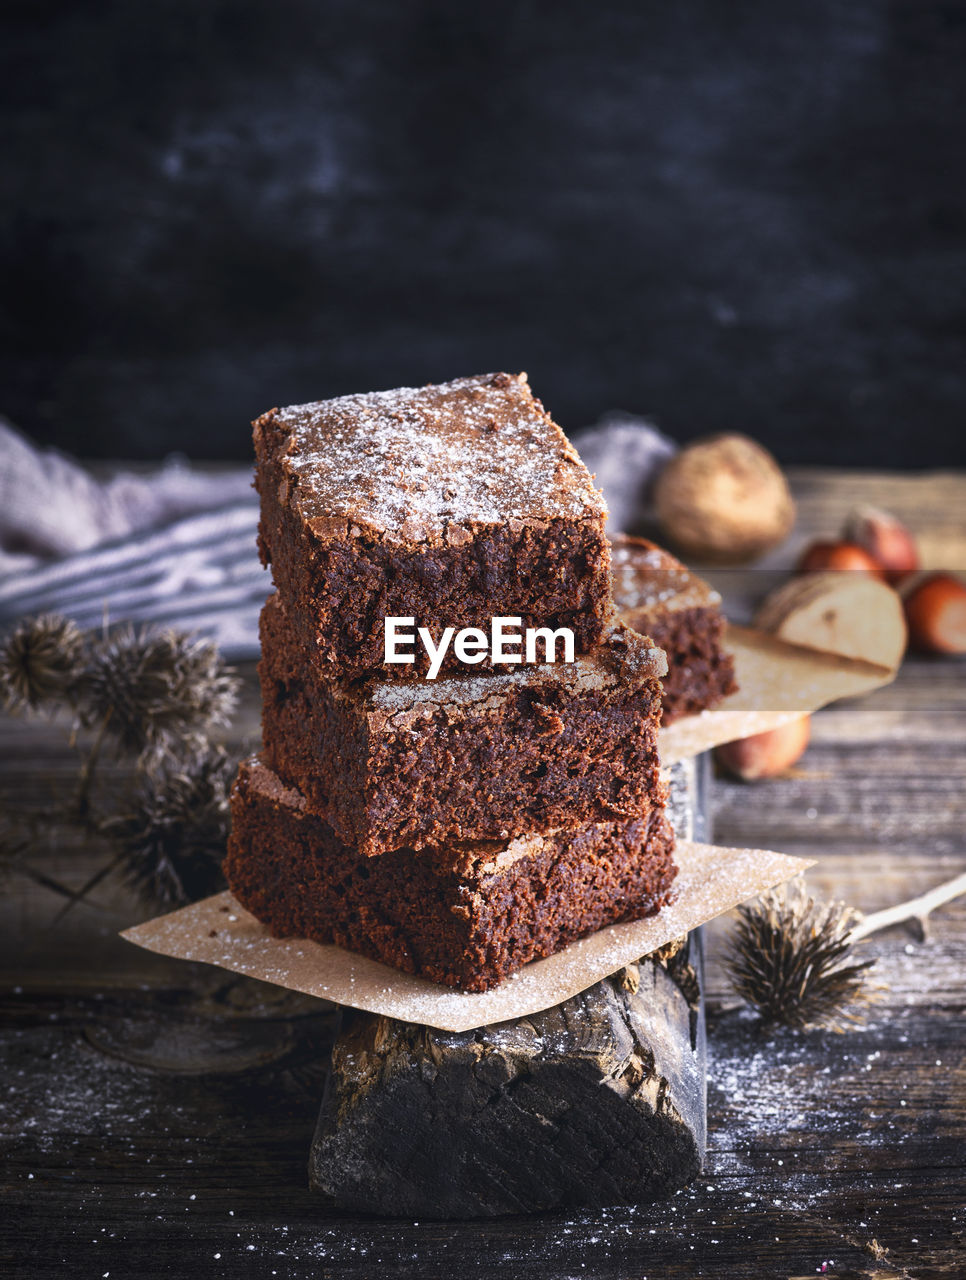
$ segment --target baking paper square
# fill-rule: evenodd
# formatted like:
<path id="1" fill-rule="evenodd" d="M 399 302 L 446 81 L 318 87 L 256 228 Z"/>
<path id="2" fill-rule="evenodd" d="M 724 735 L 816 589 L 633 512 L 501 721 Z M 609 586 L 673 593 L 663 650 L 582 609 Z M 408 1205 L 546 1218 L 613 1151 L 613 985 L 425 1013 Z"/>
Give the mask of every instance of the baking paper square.
<path id="1" fill-rule="evenodd" d="M 172 957 L 203 962 L 307 994 L 390 1017 L 450 1031 L 463 1031 L 525 1016 L 556 1005 L 647 954 L 812 865 L 806 860 L 757 849 L 733 849 L 680 840 L 674 855 L 679 868 L 672 902 L 656 915 L 645 920 L 608 927 L 550 957 L 530 963 L 493 990 L 481 994 L 461 992 L 397 970 L 332 945 L 322 945 L 299 939 L 276 939 L 227 892 L 126 930 L 121 936 L 142 947 Z"/>
<path id="2" fill-rule="evenodd" d="M 763 732 L 844 698 L 860 696 L 893 681 L 896 672 L 891 668 L 789 643 L 760 631 L 728 624 L 724 647 L 733 654 L 738 690 L 712 709 L 683 718 L 660 730 L 659 749 L 662 764 L 669 765 L 722 744 Z"/>

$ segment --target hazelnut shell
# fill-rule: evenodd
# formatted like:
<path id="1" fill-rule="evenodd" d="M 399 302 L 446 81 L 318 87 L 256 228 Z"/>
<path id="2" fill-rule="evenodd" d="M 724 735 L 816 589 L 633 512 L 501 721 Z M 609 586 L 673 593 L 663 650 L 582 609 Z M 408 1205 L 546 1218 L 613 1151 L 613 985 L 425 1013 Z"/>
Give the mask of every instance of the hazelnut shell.
<path id="1" fill-rule="evenodd" d="M 745 781 L 753 781 L 774 777 L 784 772 L 800 759 L 807 747 L 810 737 L 810 717 L 806 715 L 789 721 L 772 729 L 738 740 L 718 746 L 715 750 L 715 758 L 720 767 L 733 776 Z"/>
<path id="2" fill-rule="evenodd" d="M 952 655 L 966 655 L 966 583 L 954 574 L 943 572 L 917 574 L 904 582 L 902 590 L 903 604 L 908 625 L 911 645 L 922 652 Z"/>
<path id="3" fill-rule="evenodd" d="M 800 574 L 833 570 L 843 570 L 863 572 L 879 578 L 884 578 L 883 568 L 870 553 L 857 543 L 845 541 L 815 541 L 806 548 L 796 564 L 796 572 Z"/>

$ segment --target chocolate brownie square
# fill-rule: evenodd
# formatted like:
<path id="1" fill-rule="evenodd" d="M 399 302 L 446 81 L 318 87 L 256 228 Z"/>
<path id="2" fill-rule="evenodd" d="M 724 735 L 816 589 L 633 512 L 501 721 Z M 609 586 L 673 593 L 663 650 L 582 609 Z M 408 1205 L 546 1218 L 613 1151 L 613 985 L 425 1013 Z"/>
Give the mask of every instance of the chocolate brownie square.
<path id="1" fill-rule="evenodd" d="M 261 619 L 262 656 L 263 750 L 266 762 L 287 782 L 299 788 L 313 808 L 325 813 L 339 838 L 366 856 L 401 847 L 421 848 L 453 841 L 499 838 L 627 816 L 664 803 L 656 743 L 661 710 L 660 676 L 667 670 L 664 655 L 648 639 L 617 625 L 597 648 L 571 662 L 475 674 L 468 670 L 432 681 L 385 681 L 378 677 L 352 682 L 319 679 L 277 594 L 267 601 Z"/>
<path id="2" fill-rule="evenodd" d="M 261 496 L 260 552 L 304 642 L 315 649 L 321 664 L 342 678 L 383 667 L 385 617 L 409 617 L 436 633 L 444 626 L 489 628 L 492 616 L 521 618 L 521 627 L 570 627 L 579 653 L 598 644 L 611 620 L 609 547 L 604 531 L 606 504 L 572 446 L 530 391 L 525 375 L 500 374 L 459 379 L 445 384 L 358 395 L 268 411 L 254 423 L 256 486 Z M 422 649 L 415 664 L 383 668 L 389 678 L 412 677 L 428 670 Z M 451 649 L 446 659 L 449 669 L 462 669 Z"/>
<path id="3" fill-rule="evenodd" d="M 531 960 L 546 956 L 605 926 L 654 914 L 667 902 L 676 870 L 673 860 L 674 836 L 663 812 L 509 840 L 450 845 L 437 850 L 399 850 L 368 859 L 340 841 L 323 816 L 313 813 L 302 796 L 256 759 L 242 764 L 232 795 L 232 829 L 225 866 L 229 887 L 241 904 L 280 938 L 293 936 L 339 945 L 407 972 L 470 991 L 485 991 Z"/>
<path id="4" fill-rule="evenodd" d="M 664 723 L 711 708 L 737 689 L 732 656 L 722 647 L 725 627 L 720 595 L 668 552 L 646 539 L 619 535 L 612 540 L 613 593 L 616 608 L 627 625 L 650 636 L 667 654 L 668 672 L 664 680 Z"/>

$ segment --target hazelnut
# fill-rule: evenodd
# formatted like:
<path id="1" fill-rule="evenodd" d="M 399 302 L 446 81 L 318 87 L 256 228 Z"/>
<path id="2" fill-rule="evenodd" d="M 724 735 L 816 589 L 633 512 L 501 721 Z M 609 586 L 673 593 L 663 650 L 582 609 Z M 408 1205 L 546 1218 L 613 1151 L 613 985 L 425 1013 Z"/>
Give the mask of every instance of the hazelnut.
<path id="1" fill-rule="evenodd" d="M 687 554 L 710 563 L 735 564 L 750 560 L 780 543 L 788 534 L 795 520 L 795 507 L 785 477 L 773 457 L 753 440 L 738 434 L 723 434 L 692 442 L 671 458 L 657 479 L 655 490 L 656 513 L 668 538 Z"/>
<path id="2" fill-rule="evenodd" d="M 745 738 L 720 745 L 715 748 L 715 760 L 728 774 L 745 781 L 752 781 L 774 777 L 784 772 L 801 758 L 810 740 L 810 717 L 806 715 L 782 724 L 775 728 Z"/>
<path id="3" fill-rule="evenodd" d="M 932 653 L 960 655 L 966 654 L 966 583 L 951 573 L 937 572 L 917 576 L 904 585 L 902 596 L 912 645 L 919 650 Z"/>
<path id="4" fill-rule="evenodd" d="M 816 541 L 809 545 L 801 555 L 796 566 L 796 572 L 802 574 L 832 570 L 846 570 L 864 572 L 880 578 L 884 576 L 883 569 L 870 553 L 854 542 Z"/>
<path id="5" fill-rule="evenodd" d="M 917 546 L 912 534 L 903 523 L 890 513 L 871 506 L 865 506 L 854 509 L 843 528 L 843 537 L 865 550 L 883 569 L 887 581 L 894 584 L 919 567 L 919 558 Z"/>

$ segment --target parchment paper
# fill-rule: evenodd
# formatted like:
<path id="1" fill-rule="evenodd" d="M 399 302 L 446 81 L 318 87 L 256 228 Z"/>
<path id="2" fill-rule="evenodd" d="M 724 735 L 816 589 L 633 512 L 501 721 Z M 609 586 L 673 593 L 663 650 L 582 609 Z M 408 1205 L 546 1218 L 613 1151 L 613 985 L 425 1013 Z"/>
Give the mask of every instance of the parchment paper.
<path id="1" fill-rule="evenodd" d="M 887 667 L 795 645 L 756 630 L 729 624 L 724 645 L 734 655 L 738 690 L 715 708 L 683 719 L 661 729 L 659 746 L 662 765 L 697 755 L 715 746 L 762 732 L 843 698 L 859 696 L 891 682 L 896 672 Z"/>
<path id="2" fill-rule="evenodd" d="M 449 1031 L 463 1031 L 531 1014 L 558 1004 L 659 947 L 813 865 L 808 861 L 764 850 L 734 849 L 681 841 L 674 855 L 680 870 L 674 884 L 675 900 L 653 918 L 606 928 L 549 958 L 531 963 L 496 988 L 483 994 L 465 993 L 406 974 L 337 947 L 297 939 L 277 940 L 227 892 L 124 931 L 123 938 L 159 954 L 202 962 L 345 1005 Z"/>

